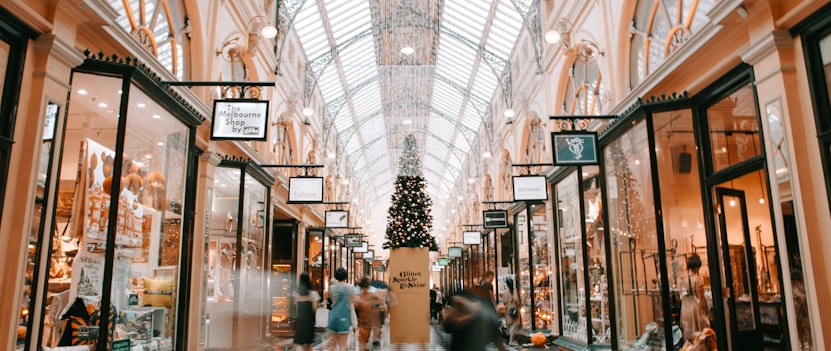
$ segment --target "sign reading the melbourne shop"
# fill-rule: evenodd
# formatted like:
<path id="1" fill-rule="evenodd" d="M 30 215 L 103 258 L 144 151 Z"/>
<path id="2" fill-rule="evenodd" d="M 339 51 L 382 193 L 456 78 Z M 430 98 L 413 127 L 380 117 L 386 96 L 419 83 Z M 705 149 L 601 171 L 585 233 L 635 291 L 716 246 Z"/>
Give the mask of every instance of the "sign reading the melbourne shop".
<path id="1" fill-rule="evenodd" d="M 543 201 L 548 199 L 546 178 L 543 176 L 512 176 L 514 201 Z"/>
<path id="2" fill-rule="evenodd" d="M 483 212 L 483 222 L 484 228 L 488 229 L 495 228 L 508 228 L 507 210 L 487 210 Z"/>
<path id="3" fill-rule="evenodd" d="M 554 164 L 558 166 L 581 165 L 591 165 L 598 164 L 597 141 L 597 133 L 585 131 L 562 131 L 552 133 L 552 142 L 554 154 Z"/>
<path id="4" fill-rule="evenodd" d="M 287 203 L 319 203 L 323 202 L 323 177 L 291 177 L 289 180 L 289 191 Z"/>
<path id="5" fill-rule="evenodd" d="M 229 99 L 227 100 L 215 100 L 212 119 L 212 127 L 211 140 L 241 140 L 266 141 L 266 128 L 268 117 L 269 101 L 251 100 Z"/>

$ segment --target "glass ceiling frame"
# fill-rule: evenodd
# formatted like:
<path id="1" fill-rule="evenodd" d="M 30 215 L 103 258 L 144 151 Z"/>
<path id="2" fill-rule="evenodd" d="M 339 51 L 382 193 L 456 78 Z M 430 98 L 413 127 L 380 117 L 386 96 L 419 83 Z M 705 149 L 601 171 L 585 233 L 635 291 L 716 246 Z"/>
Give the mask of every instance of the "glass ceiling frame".
<path id="1" fill-rule="evenodd" d="M 328 140 L 328 134 L 336 131 L 338 148 L 344 151 L 353 169 L 343 170 L 356 176 L 364 194 L 378 196 L 391 193 L 397 170 L 400 142 L 406 134 L 416 133 L 422 155 L 425 179 L 433 186 L 426 189 L 433 199 L 446 200 L 467 167 L 471 151 L 478 153 L 478 130 L 492 128 L 493 112 L 490 101 L 501 92 L 506 107 L 511 107 L 512 93 L 511 68 L 508 60 L 523 29 L 531 28 L 539 67 L 540 57 L 539 0 L 502 0 L 480 1 L 452 0 L 421 0 L 416 2 L 387 0 L 279 1 L 280 22 L 294 29 L 309 60 L 305 68 L 304 103 L 308 105 L 318 92 L 325 103 L 322 141 Z M 410 88 L 420 96 L 400 97 L 402 84 L 394 78 L 396 69 L 406 71 L 428 67 L 433 73 L 422 74 L 423 87 L 414 83 Z M 415 111 L 411 128 L 402 124 L 402 111 Z M 408 56 L 399 52 L 402 45 L 412 45 L 417 53 Z M 486 130 L 489 139 L 493 131 Z"/>

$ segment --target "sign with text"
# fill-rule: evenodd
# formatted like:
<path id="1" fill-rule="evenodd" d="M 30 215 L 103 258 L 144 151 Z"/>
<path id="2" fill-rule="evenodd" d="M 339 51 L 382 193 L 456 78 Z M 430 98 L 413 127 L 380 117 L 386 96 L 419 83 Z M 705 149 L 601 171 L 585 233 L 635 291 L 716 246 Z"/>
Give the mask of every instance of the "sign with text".
<path id="1" fill-rule="evenodd" d="M 362 241 L 359 246 L 354 248 L 353 251 L 353 253 L 366 253 L 368 250 L 368 242 L 364 241 Z"/>
<path id="2" fill-rule="evenodd" d="M 344 247 L 361 248 L 363 244 L 362 239 L 362 235 L 360 234 L 345 234 L 344 237 Z"/>
<path id="3" fill-rule="evenodd" d="M 211 136 L 211 140 L 241 140 L 266 141 L 266 127 L 268 118 L 269 104 L 268 100 L 225 99 L 227 100 L 215 100 L 213 110 Z"/>
<path id="4" fill-rule="evenodd" d="M 114 340 L 110 349 L 112 351 L 130 351 L 131 349 L 131 339 L 122 339 L 120 340 Z"/>
<path id="5" fill-rule="evenodd" d="M 398 301 L 397 305 L 391 307 L 389 335 L 390 343 L 396 344 L 405 343 L 429 343 L 431 331 L 429 295 L 430 291 L 430 257 L 428 248 L 407 248 L 390 249 L 389 267 L 388 265 L 390 290 L 394 292 Z"/>
<path id="6" fill-rule="evenodd" d="M 374 260 L 374 250 L 368 250 L 367 252 L 363 253 L 362 257 L 364 260 L 368 260 L 370 261 Z"/>
<path id="7" fill-rule="evenodd" d="M 487 210 L 483 212 L 483 222 L 484 228 L 488 229 L 495 228 L 508 228 L 508 215 L 506 210 Z"/>
<path id="8" fill-rule="evenodd" d="M 543 201 L 548 199 L 547 186 L 546 180 L 544 176 L 512 176 L 514 201 Z"/>
<path id="9" fill-rule="evenodd" d="M 349 220 L 349 215 L 348 211 L 344 210 L 329 210 L 325 212 L 325 228 L 347 228 Z"/>
<path id="10" fill-rule="evenodd" d="M 323 203 L 323 177 L 291 177 L 289 180 L 289 191 L 287 203 L 291 204 L 294 203 Z"/>
<path id="11" fill-rule="evenodd" d="M 461 247 L 449 247 L 448 250 L 448 257 L 452 257 L 450 258 L 457 257 L 462 257 L 462 251 Z"/>
<path id="12" fill-rule="evenodd" d="M 449 265 L 449 258 L 443 257 L 438 259 L 438 265 L 443 267 Z"/>
<path id="13" fill-rule="evenodd" d="M 560 166 L 581 165 L 595 165 L 599 163 L 597 149 L 597 133 L 585 131 L 562 131 L 551 133 L 554 156 L 554 165 Z"/>
<path id="14" fill-rule="evenodd" d="M 478 231 L 464 231 L 463 234 L 463 244 L 466 245 L 480 245 L 481 243 L 481 233 Z"/>
<path id="15" fill-rule="evenodd" d="M 55 127 L 59 106 L 56 104 L 49 102 L 47 104 L 44 119 L 43 130 L 43 134 L 42 141 L 51 141 L 54 137 Z"/>

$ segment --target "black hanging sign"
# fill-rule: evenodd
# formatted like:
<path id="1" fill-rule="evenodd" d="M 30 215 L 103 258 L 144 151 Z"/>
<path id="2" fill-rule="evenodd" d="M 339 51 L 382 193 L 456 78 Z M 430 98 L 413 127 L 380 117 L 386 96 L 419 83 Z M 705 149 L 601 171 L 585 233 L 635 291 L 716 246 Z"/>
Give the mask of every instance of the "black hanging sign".
<path id="1" fill-rule="evenodd" d="M 508 215 L 506 210 L 487 210 L 483 212 L 483 222 L 484 228 L 488 229 L 495 228 L 508 228 Z"/>
<path id="2" fill-rule="evenodd" d="M 559 166 L 588 165 L 595 165 L 599 163 L 598 153 L 597 132 L 581 131 L 561 131 L 551 133 L 554 156 L 554 165 Z"/>

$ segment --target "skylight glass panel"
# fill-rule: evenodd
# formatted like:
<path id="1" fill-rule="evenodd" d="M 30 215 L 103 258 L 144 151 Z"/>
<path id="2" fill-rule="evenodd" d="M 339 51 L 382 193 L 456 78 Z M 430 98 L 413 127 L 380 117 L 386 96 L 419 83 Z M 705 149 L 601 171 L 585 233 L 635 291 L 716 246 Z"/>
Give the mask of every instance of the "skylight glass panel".
<path id="1" fill-rule="evenodd" d="M 356 116 L 360 118 L 373 114 L 377 111 L 380 106 L 380 97 L 377 82 L 376 82 L 361 89 L 353 94 L 352 101 L 352 105 L 355 109 Z"/>
<path id="2" fill-rule="evenodd" d="M 326 30 L 323 26 L 323 22 L 320 17 L 316 3 L 309 1 L 304 9 L 299 12 L 293 27 L 296 30 L 308 59 L 314 59 L 324 52 L 328 51 L 330 47 Z"/>
<path id="3" fill-rule="evenodd" d="M 447 159 L 448 164 L 452 167 L 449 169 L 457 169 L 461 170 L 462 166 L 462 161 L 455 157 L 451 157 Z M 458 174 L 454 176 L 454 179 L 458 177 Z"/>
<path id="4" fill-rule="evenodd" d="M 496 77 L 493 71 L 489 67 L 485 66 L 480 66 L 475 78 L 474 83 L 471 88 L 478 96 L 486 96 L 490 97 L 494 95 L 496 87 L 498 82 Z"/>
<path id="5" fill-rule="evenodd" d="M 367 166 L 366 161 L 363 157 L 357 157 L 353 160 L 353 164 L 354 166 L 353 171 L 359 172 L 358 171 L 366 169 Z"/>
<path id="6" fill-rule="evenodd" d="M 382 123 L 368 123 L 361 128 L 361 136 L 366 140 L 373 140 L 381 135 L 385 135 L 386 131 Z"/>
<path id="7" fill-rule="evenodd" d="M 438 118 L 433 118 L 430 123 L 429 130 L 434 134 L 443 140 L 448 142 L 451 140 L 456 129 L 456 126 L 455 126 L 444 119 Z"/>
<path id="8" fill-rule="evenodd" d="M 469 128 L 474 130 L 478 130 L 482 122 L 482 120 L 480 116 L 474 113 L 465 113 L 461 119 L 461 123 L 465 126 Z"/>
<path id="9" fill-rule="evenodd" d="M 345 47 L 341 47 L 339 53 L 341 66 L 367 66 L 377 70 L 374 52 L 374 44 L 372 36 L 366 36 L 357 41 L 352 43 Z"/>
<path id="10" fill-rule="evenodd" d="M 444 37 L 439 46 L 437 58 L 437 68 L 436 73 L 445 77 L 462 86 L 467 86 L 468 81 L 472 70 L 472 65 L 476 59 L 476 53 L 473 49 L 466 46 L 455 40 L 443 40 L 447 37 Z M 458 65 L 459 62 L 470 63 L 467 65 Z"/>
<path id="11" fill-rule="evenodd" d="M 457 114 L 460 106 L 463 100 L 463 96 L 458 91 L 447 84 L 439 81 L 434 87 L 433 92 L 433 107 L 444 114 L 453 115 Z"/>
<path id="12" fill-rule="evenodd" d="M 323 73 L 318 80 L 318 88 L 321 92 L 325 101 L 333 101 L 335 98 L 344 94 L 340 78 L 338 73 L 336 67 L 328 67 Z"/>
<path id="13" fill-rule="evenodd" d="M 470 145 L 463 139 L 465 138 L 456 138 L 454 144 L 452 145 L 466 154 L 469 149 L 470 151 Z"/>
<path id="14" fill-rule="evenodd" d="M 348 142 L 345 147 L 347 153 L 351 154 L 358 149 L 362 147 L 361 143 L 360 138 L 351 138 Z"/>
<path id="15" fill-rule="evenodd" d="M 351 113 L 346 108 L 342 108 L 334 120 L 335 126 L 338 131 L 344 130 L 353 124 Z"/>
<path id="16" fill-rule="evenodd" d="M 471 39 L 473 42 L 478 43 L 489 11 L 490 2 L 480 1 L 458 0 L 447 0 L 444 6 L 444 12 L 442 20 L 442 25 L 448 28 L 467 33 L 467 37 Z"/>
<path id="17" fill-rule="evenodd" d="M 358 34 L 362 31 L 369 28 L 371 16 L 368 7 L 368 1 L 352 2 L 340 1 L 340 3 L 348 3 L 348 6 L 341 6 L 336 8 L 330 7 L 329 17 L 332 30 L 335 41 L 339 43 L 344 41 Z"/>

